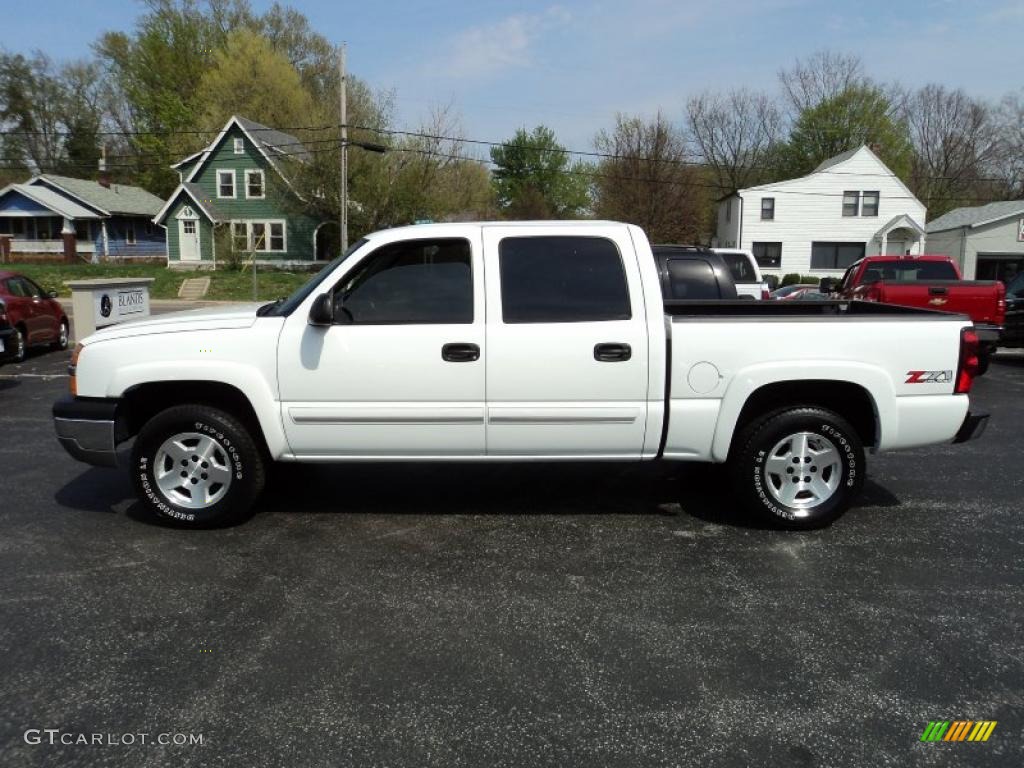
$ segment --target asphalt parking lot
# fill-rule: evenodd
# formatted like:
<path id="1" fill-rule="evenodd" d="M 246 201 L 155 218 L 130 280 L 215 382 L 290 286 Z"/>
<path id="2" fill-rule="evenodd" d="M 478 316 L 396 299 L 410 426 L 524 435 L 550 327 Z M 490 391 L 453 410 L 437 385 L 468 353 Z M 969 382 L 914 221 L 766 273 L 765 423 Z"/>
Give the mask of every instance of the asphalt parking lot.
<path id="1" fill-rule="evenodd" d="M 974 406 L 994 414 L 981 441 L 873 457 L 862 503 L 828 530 L 802 534 L 764 530 L 732 510 L 723 473 L 705 468 L 644 467 L 401 465 L 276 468 L 256 518 L 237 528 L 190 533 L 152 525 L 139 517 L 125 473 L 86 467 L 67 458 L 53 437 L 49 407 L 65 388 L 66 354 L 51 353 L 0 369 L 0 761 L 1 766 L 475 766 L 1020 765 L 1024 756 L 1024 490 L 1021 435 L 1024 422 L 1024 355 L 1000 356 L 975 389 Z M 921 743 L 920 736 L 930 720 L 998 720 L 987 743 Z M 111 735 L 150 733 L 149 744 L 27 744 L 28 729 Z M 202 734 L 202 745 L 152 744 L 160 733 Z"/>

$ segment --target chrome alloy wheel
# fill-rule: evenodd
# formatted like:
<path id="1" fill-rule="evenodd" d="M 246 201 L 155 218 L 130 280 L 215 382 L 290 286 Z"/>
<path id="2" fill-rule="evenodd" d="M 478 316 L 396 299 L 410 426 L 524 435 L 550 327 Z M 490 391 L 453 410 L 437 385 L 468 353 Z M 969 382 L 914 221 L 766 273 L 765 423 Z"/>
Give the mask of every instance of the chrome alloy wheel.
<path id="1" fill-rule="evenodd" d="M 842 460 L 840 452 L 832 441 L 820 434 L 809 432 L 800 432 L 788 436 L 779 441 L 771 451 L 765 461 L 764 470 L 768 491 L 777 501 L 791 508 L 808 510 L 818 506 L 831 498 L 839 486 L 842 473 Z"/>
<path id="2" fill-rule="evenodd" d="M 178 433 L 163 442 L 156 454 L 153 467 L 153 474 L 158 488 L 167 501 L 180 507 L 192 509 L 205 508 L 221 500 L 227 492 L 232 480 L 231 457 L 227 450 L 215 439 L 207 435 L 193 432 Z"/>
<path id="3" fill-rule="evenodd" d="M 66 322 L 61 322 L 58 342 L 61 349 L 67 348 L 69 339 L 68 326 Z"/>

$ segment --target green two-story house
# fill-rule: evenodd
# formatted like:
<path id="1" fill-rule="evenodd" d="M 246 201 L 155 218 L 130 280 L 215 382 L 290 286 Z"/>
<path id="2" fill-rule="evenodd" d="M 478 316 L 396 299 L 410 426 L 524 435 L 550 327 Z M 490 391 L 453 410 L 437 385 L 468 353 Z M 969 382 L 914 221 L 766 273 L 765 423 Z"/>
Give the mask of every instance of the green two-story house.
<path id="1" fill-rule="evenodd" d="M 166 229 L 168 267 L 213 267 L 227 258 L 229 249 L 246 260 L 255 256 L 257 262 L 282 266 L 307 264 L 330 259 L 337 248 L 337 225 L 312 215 L 287 177 L 289 165 L 308 161 L 309 153 L 296 137 L 238 116 L 232 116 L 210 146 L 172 166 L 180 174 L 180 184 L 152 221 Z"/>

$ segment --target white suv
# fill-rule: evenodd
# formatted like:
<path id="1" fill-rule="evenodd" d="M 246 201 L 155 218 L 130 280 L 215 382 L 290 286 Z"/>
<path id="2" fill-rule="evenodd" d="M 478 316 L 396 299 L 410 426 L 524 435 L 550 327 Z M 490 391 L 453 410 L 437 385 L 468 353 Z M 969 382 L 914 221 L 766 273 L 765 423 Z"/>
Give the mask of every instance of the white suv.
<path id="1" fill-rule="evenodd" d="M 712 251 L 722 256 L 734 280 L 738 298 L 769 299 L 769 293 L 767 285 L 763 280 L 758 265 L 750 250 L 726 248 L 713 248 Z"/>

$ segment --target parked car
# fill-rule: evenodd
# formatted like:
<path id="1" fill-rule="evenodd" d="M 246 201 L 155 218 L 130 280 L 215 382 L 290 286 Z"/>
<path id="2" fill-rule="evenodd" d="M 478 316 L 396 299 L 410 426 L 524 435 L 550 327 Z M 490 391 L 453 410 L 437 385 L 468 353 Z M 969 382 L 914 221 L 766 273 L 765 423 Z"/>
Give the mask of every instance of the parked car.
<path id="1" fill-rule="evenodd" d="M 0 320 L 6 321 L 14 330 L 4 355 L 8 361 L 18 362 L 23 361 L 30 346 L 48 345 L 55 349 L 67 349 L 69 336 L 69 321 L 55 292 L 46 292 L 29 278 L 9 271 L 0 271 Z"/>
<path id="2" fill-rule="evenodd" d="M 720 254 L 730 269 L 739 297 L 743 298 L 747 297 L 760 300 L 766 300 L 770 297 L 767 284 L 763 279 L 759 267 L 751 251 L 742 249 L 714 248 L 714 252 Z"/>
<path id="3" fill-rule="evenodd" d="M 264 486 L 268 462 L 346 462 L 375 460 L 578 461 L 666 460 L 727 463 L 740 504 L 782 527 L 809 528 L 827 525 L 850 507 L 865 479 L 865 449 L 888 450 L 970 439 L 980 434 L 989 417 L 969 411 L 969 393 L 977 365 L 977 338 L 967 317 L 866 302 L 690 301 L 664 297 L 665 280 L 643 230 L 630 224 L 575 222 L 427 224 L 369 234 L 284 301 L 153 317 L 100 330 L 77 344 L 69 370 L 71 395 L 53 405 L 57 438 L 72 457 L 96 465 L 117 465 L 119 445 L 133 437 L 130 472 L 143 507 L 157 518 L 193 528 L 221 524 L 246 516 Z"/>
<path id="4" fill-rule="evenodd" d="M 663 296 L 667 300 L 735 300 L 739 296 L 730 271 L 722 256 L 709 249 L 695 246 L 656 245 L 651 247 L 658 267 Z"/>
<path id="5" fill-rule="evenodd" d="M 812 288 L 803 290 L 784 298 L 783 301 L 824 301 L 835 300 L 835 296 L 821 292 L 816 288 Z"/>
<path id="6" fill-rule="evenodd" d="M 809 290 L 817 292 L 819 289 L 819 284 L 793 284 L 776 289 L 770 294 L 770 298 L 775 300 L 790 299 L 794 296 Z"/>
<path id="7" fill-rule="evenodd" d="M 11 347 L 14 334 L 14 330 L 7 321 L 5 313 L 0 312 L 0 365 L 8 361 L 8 353 Z"/>
<path id="8" fill-rule="evenodd" d="M 866 257 L 857 261 L 846 270 L 838 290 L 838 297 L 845 299 L 860 299 L 898 305 L 919 307 L 967 315 L 974 321 L 975 329 L 982 344 L 981 373 L 987 370 L 990 354 L 995 350 L 1001 333 L 1006 311 L 1005 286 L 999 281 L 963 281 L 957 263 L 949 256 L 937 255 L 903 256 L 885 255 Z"/>
<path id="9" fill-rule="evenodd" d="M 1006 287 L 1006 312 L 1003 332 L 999 341 L 1000 346 L 1017 348 L 1024 347 L 1024 271 L 1015 277 Z"/>

